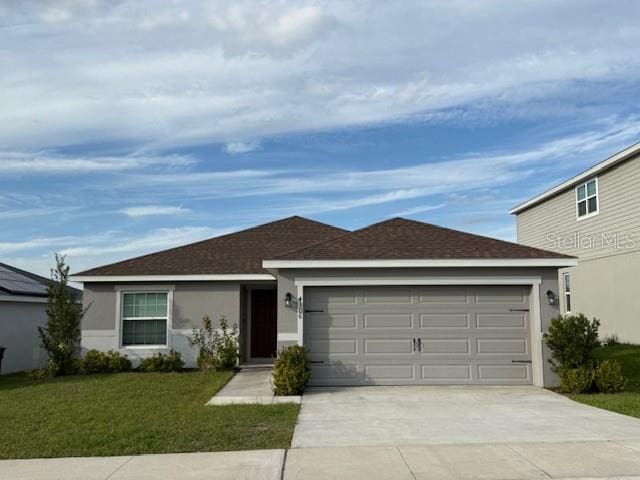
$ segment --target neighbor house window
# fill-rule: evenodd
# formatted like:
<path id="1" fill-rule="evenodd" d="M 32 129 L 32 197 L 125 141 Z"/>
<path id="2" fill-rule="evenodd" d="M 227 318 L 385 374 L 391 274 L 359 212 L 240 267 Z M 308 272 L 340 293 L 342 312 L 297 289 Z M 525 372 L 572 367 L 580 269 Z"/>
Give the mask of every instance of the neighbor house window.
<path id="1" fill-rule="evenodd" d="M 597 180 L 595 178 L 585 183 L 580 185 L 576 189 L 577 213 L 578 218 L 586 217 L 592 215 L 597 214 L 598 210 L 598 197 Z"/>
<path id="2" fill-rule="evenodd" d="M 571 309 L 571 295 L 570 274 L 568 273 L 563 274 L 564 287 L 565 307 L 565 311 L 570 313 Z"/>
<path id="3" fill-rule="evenodd" d="M 131 293 L 123 292 L 122 297 L 122 346 L 167 345 L 168 296 L 167 292 L 141 292 Z"/>

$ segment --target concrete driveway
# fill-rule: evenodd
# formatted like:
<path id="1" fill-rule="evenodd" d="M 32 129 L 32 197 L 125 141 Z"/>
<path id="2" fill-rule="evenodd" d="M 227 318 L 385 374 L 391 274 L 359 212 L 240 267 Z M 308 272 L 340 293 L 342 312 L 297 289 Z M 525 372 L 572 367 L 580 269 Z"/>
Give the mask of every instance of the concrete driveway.
<path id="1" fill-rule="evenodd" d="M 291 447 L 393 446 L 486 443 L 574 442 L 640 440 L 640 420 L 576 403 L 560 395 L 535 387 L 355 387 L 351 388 L 308 389 L 303 397 L 301 411 Z"/>

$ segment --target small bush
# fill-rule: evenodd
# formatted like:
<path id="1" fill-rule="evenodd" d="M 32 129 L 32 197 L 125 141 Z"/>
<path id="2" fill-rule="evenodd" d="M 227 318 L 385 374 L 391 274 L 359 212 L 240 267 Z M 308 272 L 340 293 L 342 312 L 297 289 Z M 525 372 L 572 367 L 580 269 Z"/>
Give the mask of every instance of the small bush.
<path id="1" fill-rule="evenodd" d="M 51 376 L 51 372 L 46 368 L 41 368 L 43 369 L 38 369 L 32 370 L 28 372 L 28 376 L 31 380 L 36 381 L 40 381 L 48 378 Z"/>
<path id="2" fill-rule="evenodd" d="M 619 338 L 617 334 L 610 334 L 606 336 L 605 336 L 602 342 L 603 346 L 615 346 L 620 344 Z"/>
<path id="3" fill-rule="evenodd" d="M 621 391 L 625 388 L 627 381 L 622 374 L 622 370 L 621 366 L 618 362 L 610 360 L 605 360 L 595 369 L 594 376 L 594 380 L 595 386 L 600 393 L 616 393 Z"/>
<path id="4" fill-rule="evenodd" d="M 95 349 L 87 351 L 85 355 L 82 360 L 82 369 L 83 373 L 90 374 L 97 373 L 101 373 L 105 372 L 107 368 L 107 364 L 106 357 L 105 353 Z"/>
<path id="5" fill-rule="evenodd" d="M 130 371 L 132 368 L 132 363 L 128 356 L 124 355 L 112 350 L 109 350 L 106 355 L 108 364 L 108 370 L 113 373 L 116 373 Z"/>
<path id="6" fill-rule="evenodd" d="M 180 353 L 173 350 L 171 350 L 168 354 L 158 353 L 150 357 L 142 359 L 138 368 L 142 372 L 180 372 L 184 366 L 184 362 L 182 361 Z"/>
<path id="7" fill-rule="evenodd" d="M 593 369 L 585 367 L 581 367 L 579 368 L 562 369 L 557 372 L 561 381 L 560 390 L 564 393 L 568 393 L 572 394 L 585 393 L 589 392 L 592 388 L 594 380 L 594 373 Z"/>
<path id="8" fill-rule="evenodd" d="M 203 327 L 199 329 L 194 329 L 192 336 L 189 340 L 190 345 L 198 349 L 198 355 L 197 359 L 198 367 L 203 370 L 207 370 L 212 369 L 218 371 L 223 371 L 232 370 L 237 366 L 237 362 L 239 355 L 238 330 L 235 325 L 230 329 L 226 319 L 223 315 L 219 321 L 219 329 L 213 328 L 212 323 L 209 317 L 206 315 L 203 319 Z"/>
<path id="9" fill-rule="evenodd" d="M 552 353 L 551 363 L 555 372 L 559 374 L 561 370 L 569 370 L 581 368 L 593 368 L 595 362 L 593 354 L 594 349 L 600 346 L 598 338 L 598 330 L 600 323 L 596 318 L 590 321 L 582 314 L 577 315 L 557 316 L 552 319 L 547 333 L 544 334 L 544 338 Z"/>
<path id="10" fill-rule="evenodd" d="M 298 395 L 302 394 L 310 377 L 310 370 L 306 347 L 296 346 L 283 347 L 278 353 L 277 357 L 274 364 L 273 383 L 273 390 L 275 394 L 279 396 Z"/>
<path id="11" fill-rule="evenodd" d="M 127 356 L 113 350 L 109 350 L 107 353 L 93 349 L 88 351 L 82 359 L 80 371 L 85 374 L 106 373 L 117 373 L 131 370 L 132 364 Z"/>

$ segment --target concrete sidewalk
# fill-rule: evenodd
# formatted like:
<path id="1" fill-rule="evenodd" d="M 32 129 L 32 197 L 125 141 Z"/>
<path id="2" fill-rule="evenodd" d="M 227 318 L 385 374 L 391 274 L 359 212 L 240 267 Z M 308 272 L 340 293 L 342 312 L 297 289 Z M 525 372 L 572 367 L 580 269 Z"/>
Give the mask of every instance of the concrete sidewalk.
<path id="1" fill-rule="evenodd" d="M 551 442 L 439 445 L 299 448 L 285 450 L 271 450 L 131 456 L 127 457 L 45 459 L 0 461 L 0 480 L 159 480 L 188 479 L 193 480 L 246 479 L 272 480 L 287 479 L 410 479 L 435 480 L 460 479 L 525 480 L 554 478 L 573 479 L 601 478 L 616 479 L 640 479 L 640 439 L 614 442 Z"/>
<path id="2" fill-rule="evenodd" d="M 213 479 L 217 480 L 254 479 L 276 480 L 281 478 L 285 450 L 257 450 L 251 451 L 149 455 L 114 457 L 103 457 L 15 460 L 0 460 L 0 480 L 166 480 L 173 479 L 208 480 Z"/>

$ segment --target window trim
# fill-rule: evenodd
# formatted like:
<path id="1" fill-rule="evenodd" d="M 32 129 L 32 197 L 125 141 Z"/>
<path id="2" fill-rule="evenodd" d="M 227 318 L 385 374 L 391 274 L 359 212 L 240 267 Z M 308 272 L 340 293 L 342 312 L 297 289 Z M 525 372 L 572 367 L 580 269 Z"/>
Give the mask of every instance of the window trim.
<path id="1" fill-rule="evenodd" d="M 133 285 L 131 286 L 116 286 L 116 331 L 118 348 L 124 350 L 159 350 L 171 348 L 171 332 L 173 305 L 173 298 L 174 286 L 160 285 Z M 123 299 L 125 294 L 133 294 L 137 293 L 167 293 L 166 337 L 166 344 L 134 345 L 124 345 L 123 341 L 124 303 Z"/>
<path id="2" fill-rule="evenodd" d="M 571 291 L 571 272 L 563 272 L 562 275 L 563 282 L 562 285 L 563 286 L 564 304 L 565 313 L 571 313 L 571 308 L 567 308 L 567 304 L 571 307 L 572 298 Z M 569 280 L 569 288 L 567 291 L 567 277 Z M 569 300 L 567 303 L 567 298 Z"/>
<path id="3" fill-rule="evenodd" d="M 574 193 L 575 191 L 575 203 L 576 217 L 577 221 L 579 221 L 599 215 L 600 209 L 599 192 L 598 177 L 594 177 L 586 181 L 575 186 Z M 595 198 L 596 200 L 596 209 L 594 212 L 588 213 L 588 199 Z M 587 184 L 592 183 L 590 182 L 595 182 L 595 193 L 589 196 L 587 193 Z M 585 202 L 587 213 L 581 216 L 579 214 L 579 203 Z M 585 196 L 584 200 L 578 200 L 578 188 L 585 187 Z"/>

